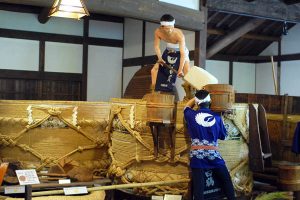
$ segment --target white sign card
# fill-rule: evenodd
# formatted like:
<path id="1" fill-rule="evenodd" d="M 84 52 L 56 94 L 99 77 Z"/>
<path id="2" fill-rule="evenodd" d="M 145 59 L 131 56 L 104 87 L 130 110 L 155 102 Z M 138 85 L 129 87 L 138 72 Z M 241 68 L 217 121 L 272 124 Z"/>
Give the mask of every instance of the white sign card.
<path id="1" fill-rule="evenodd" d="M 58 184 L 67 184 L 71 183 L 71 180 L 69 179 L 61 179 L 57 181 L 60 183 Z"/>
<path id="2" fill-rule="evenodd" d="M 151 200 L 164 200 L 164 197 L 163 196 L 159 196 L 153 195 L 152 197 L 151 195 Z"/>
<path id="3" fill-rule="evenodd" d="M 35 169 L 29 169 L 27 170 L 16 170 L 17 177 L 19 181 L 20 185 L 26 185 L 39 184 L 40 182 Z"/>
<path id="4" fill-rule="evenodd" d="M 65 196 L 66 195 L 71 195 L 82 194 L 86 194 L 88 193 L 87 188 L 88 187 L 84 186 L 82 187 L 73 187 L 63 188 Z"/>
<path id="5" fill-rule="evenodd" d="M 4 190 L 4 194 L 12 194 L 25 193 L 25 186 L 7 186 L 9 187 L 5 187 Z"/>
<path id="6" fill-rule="evenodd" d="M 182 195 L 175 195 L 165 194 L 164 199 L 165 200 L 182 200 Z"/>

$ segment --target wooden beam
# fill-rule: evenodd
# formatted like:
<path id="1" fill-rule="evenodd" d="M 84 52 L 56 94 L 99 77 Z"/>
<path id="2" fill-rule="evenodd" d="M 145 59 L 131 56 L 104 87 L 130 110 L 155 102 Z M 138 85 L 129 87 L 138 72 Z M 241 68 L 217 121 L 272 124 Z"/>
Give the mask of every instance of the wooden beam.
<path id="1" fill-rule="evenodd" d="M 289 6 L 283 2 L 276 0 L 261 1 L 256 1 L 250 2 L 239 0 L 208 0 L 207 3 L 208 9 L 211 10 L 220 11 L 230 13 L 234 13 L 238 14 L 264 18 L 267 19 L 271 19 L 281 21 L 296 22 L 300 22 L 300 9 L 296 6 L 292 6 L 294 7 Z"/>
<path id="2" fill-rule="evenodd" d="M 45 33 L 29 31 L 7 29 L 4 29 L 0 28 L 0 37 L 11 38 L 21 39 L 36 40 L 49 41 L 56 42 L 69 43 L 78 44 L 82 44 L 83 42 L 83 36 L 67 35 L 61 34 Z M 123 40 L 110 39 L 102 38 L 97 38 L 89 37 L 88 36 L 87 41 L 89 45 L 104 46 L 119 47 L 123 47 Z"/>
<path id="3" fill-rule="evenodd" d="M 207 53 L 207 58 L 209 58 L 211 57 L 228 45 L 236 40 L 246 33 L 262 24 L 264 21 L 265 20 L 257 19 L 252 19 L 242 26 L 233 31 L 226 36 L 222 39 L 217 42 L 210 47 Z"/>
<path id="4" fill-rule="evenodd" d="M 42 8 L 40 7 L 28 5 L 24 5 L 16 4 L 18 5 L 12 4 L 10 2 L 8 3 L 0 3 L 0 10 L 10 11 L 14 12 L 31 13 L 39 14 L 41 12 Z"/>
<path id="5" fill-rule="evenodd" d="M 198 10 L 191 9 L 180 6 L 158 1 L 159 0 L 136 0 L 132 1 L 126 0 L 90 0 L 85 3 L 90 13 L 108 14 L 114 16 L 127 17 L 142 20 L 154 22 L 159 22 L 160 17 L 164 14 L 168 13 L 174 16 L 176 20 L 176 26 L 189 30 L 201 30 L 203 26 L 204 20 L 203 12 Z M 25 0 L 5 0 L 1 2 L 7 3 L 18 4 L 23 4 L 36 6 L 43 7 L 51 7 L 52 5 L 51 1 Z"/>
<path id="6" fill-rule="evenodd" d="M 91 12 L 132 18 L 154 22 L 159 22 L 160 17 L 164 14 L 168 13 L 174 16 L 176 20 L 176 26 L 187 29 L 192 30 L 202 30 L 204 21 L 204 16 L 202 11 L 185 8 L 184 7 L 162 2 L 155 0 L 137 0 L 133 1 L 123 0 L 91 0 L 86 3 L 89 10 Z"/>
<path id="7" fill-rule="evenodd" d="M 211 57 L 212 60 L 216 60 L 229 61 L 239 62 L 258 63 L 269 63 L 270 61 L 270 56 L 245 56 L 227 55 L 217 54 Z M 300 53 L 295 53 L 297 54 L 289 54 L 283 55 L 273 56 L 274 62 L 300 60 Z"/>
<path id="8" fill-rule="evenodd" d="M 74 81 L 81 82 L 82 78 L 82 75 L 77 73 L 70 73 L 50 72 L 44 72 L 34 71 L 16 70 L 12 70 L 0 69 L 0 78 L 3 79 L 16 79 L 35 80 L 45 80 L 64 81 Z"/>
<path id="9" fill-rule="evenodd" d="M 123 59 L 123 67 L 130 67 L 134 66 L 143 65 L 155 64 L 157 60 L 157 56 L 155 55 L 151 55 L 149 56 L 139 57 Z M 195 51 L 193 50 L 191 51 L 189 51 L 189 57 L 192 62 L 194 59 Z"/>
<path id="10" fill-rule="evenodd" d="M 280 37 L 277 37 L 264 35 L 254 34 L 248 33 L 242 36 L 241 37 L 241 38 L 257 40 L 270 41 L 279 41 L 280 39 Z M 215 35 L 226 35 L 227 33 L 227 32 L 221 29 L 208 29 L 207 32 L 208 34 Z"/>
<path id="11" fill-rule="evenodd" d="M 293 4 L 300 3 L 300 0 L 283 0 L 285 4 L 289 5 Z"/>

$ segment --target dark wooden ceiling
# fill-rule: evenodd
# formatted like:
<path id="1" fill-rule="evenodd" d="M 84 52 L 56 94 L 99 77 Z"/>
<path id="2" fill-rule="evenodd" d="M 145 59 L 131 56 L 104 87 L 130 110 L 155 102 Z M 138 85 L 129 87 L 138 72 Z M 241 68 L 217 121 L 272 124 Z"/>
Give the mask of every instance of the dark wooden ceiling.
<path id="1" fill-rule="evenodd" d="M 266 20 L 263 23 L 253 30 L 249 32 L 218 52 L 218 54 L 227 55 L 243 56 L 250 55 L 248 56 L 258 55 L 267 47 L 274 41 L 279 41 L 283 36 L 283 30 L 284 22 L 282 21 Z M 254 18 L 252 17 L 215 11 L 208 11 L 208 23 L 207 50 L 214 44 L 218 41 L 225 37 L 226 35 L 240 27 L 244 24 Z M 287 23 L 287 29 L 289 29 L 295 25 L 295 23 Z"/>

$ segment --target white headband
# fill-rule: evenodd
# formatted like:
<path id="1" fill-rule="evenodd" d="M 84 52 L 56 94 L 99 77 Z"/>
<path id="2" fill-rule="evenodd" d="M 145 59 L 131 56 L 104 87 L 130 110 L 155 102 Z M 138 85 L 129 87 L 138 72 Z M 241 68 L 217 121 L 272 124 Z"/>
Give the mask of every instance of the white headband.
<path id="1" fill-rule="evenodd" d="M 209 93 L 204 99 L 200 99 L 196 97 L 195 98 L 195 103 L 198 105 L 202 104 L 200 103 L 210 102 L 211 100 Z"/>
<path id="2" fill-rule="evenodd" d="M 172 21 L 162 21 L 159 23 L 163 26 L 174 26 L 175 24 L 175 19 Z"/>

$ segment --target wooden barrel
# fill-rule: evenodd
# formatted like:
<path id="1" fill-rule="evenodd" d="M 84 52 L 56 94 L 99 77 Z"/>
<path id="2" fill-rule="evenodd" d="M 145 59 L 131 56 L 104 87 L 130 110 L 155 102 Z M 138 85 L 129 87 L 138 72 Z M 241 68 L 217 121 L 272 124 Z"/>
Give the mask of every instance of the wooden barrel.
<path id="1" fill-rule="evenodd" d="M 151 93 L 147 94 L 142 98 L 147 101 L 147 121 L 150 122 L 171 123 L 175 122 L 175 116 L 174 111 L 175 105 L 174 100 L 175 102 L 175 96 L 170 94 L 161 93 L 155 92 L 156 93 Z"/>
<path id="2" fill-rule="evenodd" d="M 300 191 L 300 163 L 286 163 L 278 166 L 279 170 L 279 176 L 278 174 L 280 188 L 283 190 L 294 191 Z"/>
<path id="3" fill-rule="evenodd" d="M 224 84 L 209 84 L 203 87 L 205 89 L 210 92 L 210 94 L 212 101 L 211 108 L 213 111 L 220 112 L 232 109 L 232 106 L 234 102 L 235 97 L 234 94 L 234 89 L 232 85 Z"/>

